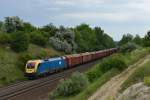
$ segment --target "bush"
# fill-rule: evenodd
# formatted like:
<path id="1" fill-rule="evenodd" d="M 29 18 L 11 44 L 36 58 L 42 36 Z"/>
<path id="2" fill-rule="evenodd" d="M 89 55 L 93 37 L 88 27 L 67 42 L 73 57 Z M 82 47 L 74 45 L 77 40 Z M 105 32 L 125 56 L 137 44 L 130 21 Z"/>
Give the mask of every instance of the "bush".
<path id="1" fill-rule="evenodd" d="M 111 56 L 102 60 L 100 64 L 97 65 L 86 73 L 87 76 L 90 82 L 92 82 L 103 75 L 104 73 L 114 68 L 118 69 L 120 71 L 125 70 L 123 69 L 127 68 L 127 66 L 125 62 L 124 61 L 123 57 L 119 55 L 113 55 L 115 56 Z"/>
<path id="2" fill-rule="evenodd" d="M 45 46 L 47 42 L 47 39 L 43 36 L 45 35 L 39 32 L 35 32 L 37 31 L 30 33 L 30 39 L 31 43 L 36 44 L 40 46 Z"/>
<path id="3" fill-rule="evenodd" d="M 130 52 L 140 47 L 138 45 L 134 43 L 128 42 L 127 44 L 123 45 L 120 49 L 121 52 L 125 53 Z"/>
<path id="4" fill-rule="evenodd" d="M 62 41 L 58 38 L 54 37 L 51 37 L 50 40 L 50 42 L 55 49 L 61 51 L 65 51 L 67 53 L 71 53 L 73 48 L 72 48 L 71 44 L 70 44 L 66 41 Z"/>
<path id="5" fill-rule="evenodd" d="M 12 35 L 11 47 L 14 51 L 19 52 L 26 51 L 28 48 L 29 44 L 29 40 L 28 35 L 22 32 L 17 32 Z"/>
<path id="6" fill-rule="evenodd" d="M 27 63 L 27 61 L 32 59 L 33 57 L 32 58 L 31 54 L 25 53 L 21 54 L 20 53 L 18 60 L 18 65 L 21 70 L 24 71 L 26 63 Z"/>
<path id="7" fill-rule="evenodd" d="M 150 77 L 144 77 L 144 84 L 148 86 L 150 86 Z"/>
<path id="8" fill-rule="evenodd" d="M 102 75 L 103 75 L 103 72 L 100 70 L 99 65 L 99 64 L 95 66 L 96 67 L 92 69 L 87 72 L 86 75 L 90 82 L 92 82 L 98 78 Z"/>
<path id="9" fill-rule="evenodd" d="M 4 33 L 0 33 L 0 44 L 7 44 L 11 42 L 11 38 L 10 34 Z"/>
<path id="10" fill-rule="evenodd" d="M 45 50 L 41 50 L 37 56 L 36 54 L 36 58 L 41 59 L 47 57 L 47 52 Z"/>
<path id="11" fill-rule="evenodd" d="M 78 93 L 84 89 L 86 88 L 89 83 L 87 78 L 81 73 L 77 72 L 76 72 L 74 73 L 73 73 L 71 77 L 68 79 L 62 79 L 55 90 L 50 94 L 50 98 L 55 97 L 63 96 L 67 96 L 74 95 Z"/>
<path id="12" fill-rule="evenodd" d="M 112 56 L 108 58 L 103 60 L 101 64 L 99 66 L 102 72 L 104 72 L 104 73 L 112 69 L 113 68 L 115 68 L 121 71 L 125 69 L 127 66 L 123 59 L 121 59 L 121 56 L 115 55 L 116 56 Z"/>

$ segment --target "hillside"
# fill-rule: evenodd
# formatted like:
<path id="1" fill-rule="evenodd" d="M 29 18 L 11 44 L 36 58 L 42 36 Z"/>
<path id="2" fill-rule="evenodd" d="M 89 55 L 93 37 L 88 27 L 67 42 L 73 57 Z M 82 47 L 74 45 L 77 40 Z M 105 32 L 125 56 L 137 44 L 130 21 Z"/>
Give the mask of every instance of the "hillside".
<path id="1" fill-rule="evenodd" d="M 63 52 L 58 52 L 50 47 L 44 48 L 41 47 L 33 44 L 30 44 L 28 50 L 26 52 L 18 53 L 15 52 L 11 50 L 9 46 L 2 46 L 1 44 L 0 51 L 0 86 L 6 85 L 6 84 L 15 82 L 16 81 L 23 80 L 25 79 L 24 75 L 24 71 L 25 63 L 24 61 L 19 61 L 21 60 L 20 57 L 22 58 L 23 56 L 28 54 L 32 56 L 32 57 L 36 59 L 36 58 L 40 58 L 42 55 L 43 59 L 45 57 L 50 57 L 59 55 L 63 55 Z M 27 60 L 29 59 L 24 59 Z"/>
<path id="2" fill-rule="evenodd" d="M 125 80 L 133 74 L 131 73 L 135 73 L 133 72 L 140 67 L 141 67 L 146 63 L 150 61 L 150 57 L 149 55 L 139 61 L 133 65 L 129 66 L 129 68 L 120 74 L 114 77 L 100 88 L 100 89 L 97 90 L 95 94 L 91 96 L 88 100 L 99 100 L 100 97 L 102 99 L 100 100 L 105 100 L 117 98 L 115 97 L 118 95 L 118 91 Z"/>

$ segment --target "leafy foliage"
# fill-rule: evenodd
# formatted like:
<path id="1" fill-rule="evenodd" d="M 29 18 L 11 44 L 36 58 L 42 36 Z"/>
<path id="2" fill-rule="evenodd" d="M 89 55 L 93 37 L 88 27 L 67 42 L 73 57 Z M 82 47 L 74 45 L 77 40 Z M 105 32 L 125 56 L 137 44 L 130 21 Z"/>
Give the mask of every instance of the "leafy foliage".
<path id="1" fill-rule="evenodd" d="M 100 61 L 102 62 L 100 63 L 86 73 L 87 76 L 90 82 L 92 82 L 103 75 L 105 73 L 112 69 L 118 69 L 120 71 L 125 70 L 123 69 L 127 68 L 127 66 L 122 55 L 115 55 L 110 57 L 103 59 L 105 60 Z"/>
<path id="2" fill-rule="evenodd" d="M 50 96 L 52 99 L 52 97 L 67 96 L 73 95 L 78 93 L 84 89 L 86 88 L 89 83 L 87 78 L 81 73 L 77 72 L 76 72 L 74 73 L 73 73 L 71 77 L 68 79 L 62 79 L 55 90 L 54 90 Z"/>
<path id="3" fill-rule="evenodd" d="M 76 49 L 76 43 L 74 42 L 75 34 L 74 36 L 74 31 L 73 31 L 69 29 L 66 29 L 62 30 L 61 28 L 61 31 L 57 32 L 54 37 L 52 37 L 50 38 L 50 42 L 54 47 L 56 49 L 61 51 L 65 51 L 66 53 L 70 53 Z"/>
<path id="4" fill-rule="evenodd" d="M 29 44 L 29 40 L 28 35 L 22 32 L 17 32 L 12 35 L 11 47 L 14 51 L 19 52 L 26 51 L 28 48 Z"/>
<path id="5" fill-rule="evenodd" d="M 119 43 L 121 45 L 123 45 L 127 43 L 132 41 L 133 40 L 133 36 L 132 35 L 128 33 L 129 34 L 124 34 L 122 38 Z"/>
<path id="6" fill-rule="evenodd" d="M 106 34 L 104 32 L 100 27 L 95 27 L 93 30 L 89 25 L 85 24 L 82 24 L 78 26 L 75 29 L 75 36 L 76 34 L 75 40 L 76 44 L 77 42 L 78 48 L 77 50 L 80 52 L 92 51 L 97 50 L 108 48 L 114 47 L 115 46 L 114 42 L 112 38 Z"/>
<path id="7" fill-rule="evenodd" d="M 45 46 L 48 40 L 46 39 L 42 33 L 37 31 L 34 31 L 30 33 L 30 39 L 31 43 L 36 44 L 41 46 Z"/>
<path id="8" fill-rule="evenodd" d="M 23 25 L 23 22 L 19 17 L 15 16 L 13 17 L 5 17 L 5 20 L 2 26 L 2 31 L 5 32 L 10 33 L 18 31 L 21 31 L 23 27 L 24 23 Z"/>
<path id="9" fill-rule="evenodd" d="M 104 60 L 100 65 L 101 66 L 99 66 L 102 71 L 102 72 L 106 72 L 112 69 L 113 68 L 115 68 L 121 71 L 125 69 L 126 67 L 127 69 L 127 66 L 123 59 L 120 59 L 123 57 L 119 56 L 113 56 L 109 58 Z"/>
<path id="10" fill-rule="evenodd" d="M 25 70 L 25 67 L 24 67 L 28 60 L 33 59 L 32 55 L 28 53 L 23 53 L 19 55 L 17 64 L 19 68 L 23 71 Z"/>
<path id="11" fill-rule="evenodd" d="M 136 44 L 131 42 L 127 42 L 129 43 L 123 45 L 123 46 L 120 47 L 120 51 L 124 53 L 130 52 L 140 47 Z"/>
<path id="12" fill-rule="evenodd" d="M 55 35 L 58 30 L 58 28 L 51 23 L 47 25 L 46 25 L 41 28 L 40 27 L 40 31 L 47 32 L 48 33 L 50 37 Z"/>
<path id="13" fill-rule="evenodd" d="M 141 67 L 136 70 L 135 71 L 122 85 L 120 91 L 121 92 L 125 90 L 127 88 L 136 83 L 141 82 L 145 79 L 143 78 L 146 77 L 150 76 L 150 72 L 149 74 L 150 70 L 150 65 L 149 67 L 150 63 L 150 62 L 149 62 L 145 64 Z"/>
<path id="14" fill-rule="evenodd" d="M 24 25 L 22 31 L 26 32 L 26 33 L 30 32 L 37 31 L 37 28 L 31 24 L 27 22 L 24 22 Z"/>
<path id="15" fill-rule="evenodd" d="M 11 41 L 11 36 L 9 34 L 5 33 L 0 33 L 0 44 L 5 45 L 10 43 Z"/>
<path id="16" fill-rule="evenodd" d="M 138 35 L 136 35 L 133 40 L 134 43 L 139 45 L 143 45 L 142 42 L 143 42 L 142 38 Z"/>
<path id="17" fill-rule="evenodd" d="M 149 45 L 150 47 L 150 31 L 148 32 L 147 33 L 147 34 L 144 38 L 144 46 L 148 47 Z"/>

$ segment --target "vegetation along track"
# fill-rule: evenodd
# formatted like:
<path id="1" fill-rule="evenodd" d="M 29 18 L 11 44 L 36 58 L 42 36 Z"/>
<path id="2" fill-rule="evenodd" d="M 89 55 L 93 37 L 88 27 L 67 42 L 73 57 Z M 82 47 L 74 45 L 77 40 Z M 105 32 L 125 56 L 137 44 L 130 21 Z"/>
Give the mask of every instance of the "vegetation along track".
<path id="1" fill-rule="evenodd" d="M 142 66 L 144 64 L 150 60 L 150 55 L 149 55 L 145 57 L 140 60 L 136 63 L 132 65 L 129 66 L 128 69 L 127 69 L 118 75 L 114 77 L 109 81 L 97 90 L 96 93 L 91 96 L 88 100 L 115 100 L 115 98 L 116 98 L 118 94 L 118 89 L 119 91 L 120 87 L 125 80 L 138 68 Z"/>
<path id="2" fill-rule="evenodd" d="M 87 69 L 91 67 L 99 61 L 95 61 L 82 65 L 79 66 L 65 71 L 51 75 L 45 78 L 43 78 L 35 80 L 26 81 L 18 83 L 17 83 L 13 85 L 7 86 L 9 87 L 0 88 L 0 100 L 6 100 L 11 98 L 15 98 L 15 99 L 12 100 L 16 100 L 18 99 L 18 100 L 21 98 L 17 98 L 15 97 L 19 95 L 22 95 L 21 100 L 22 100 L 23 97 L 25 100 L 25 95 L 22 94 L 31 90 L 32 90 L 43 87 L 43 86 L 47 86 L 47 84 L 50 88 L 50 86 L 54 88 L 56 86 L 55 82 L 56 83 L 62 78 L 66 77 L 72 73 L 72 72 L 77 71 L 83 72 L 87 70 Z M 33 98 L 31 96 L 30 100 L 32 98 L 32 100 L 33 100 L 34 96 Z M 35 91 L 33 92 L 37 92 L 39 91 Z M 34 99 L 37 100 L 37 98 Z M 50 90 L 49 91 L 50 93 Z"/>

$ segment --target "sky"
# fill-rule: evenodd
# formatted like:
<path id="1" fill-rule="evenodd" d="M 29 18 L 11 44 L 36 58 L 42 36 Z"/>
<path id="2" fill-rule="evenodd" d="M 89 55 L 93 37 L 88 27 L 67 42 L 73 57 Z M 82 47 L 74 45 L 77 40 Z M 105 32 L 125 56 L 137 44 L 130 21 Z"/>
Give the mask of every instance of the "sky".
<path id="1" fill-rule="evenodd" d="M 52 23 L 55 25 L 60 26 L 58 25 L 63 25 L 67 27 L 73 27 L 82 23 L 86 23 L 90 25 L 92 27 L 98 26 L 102 28 L 106 33 L 113 37 L 113 39 L 117 41 L 121 39 L 122 35 L 127 33 L 134 34 L 132 35 L 138 34 L 143 37 L 147 32 L 150 28 L 150 0 L 0 0 L 0 20 L 3 21 L 4 17 L 11 16 L 18 16 L 26 22 L 29 22 L 36 26 L 40 27 L 47 24 Z"/>

